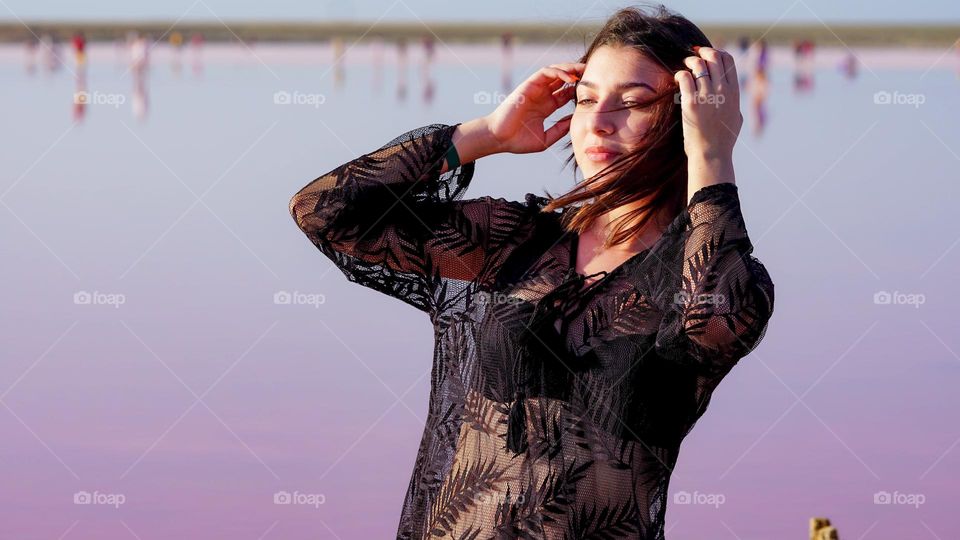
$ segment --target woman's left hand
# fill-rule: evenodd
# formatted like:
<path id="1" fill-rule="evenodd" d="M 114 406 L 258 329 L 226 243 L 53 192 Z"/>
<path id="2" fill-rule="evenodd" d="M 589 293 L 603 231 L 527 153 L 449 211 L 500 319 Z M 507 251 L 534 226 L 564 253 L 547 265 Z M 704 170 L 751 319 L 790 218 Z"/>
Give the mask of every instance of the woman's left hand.
<path id="1" fill-rule="evenodd" d="M 690 70 L 682 70 L 675 73 L 674 77 L 680 87 L 680 99 L 683 124 L 684 149 L 687 155 L 691 182 L 695 179 L 699 186 L 733 180 L 732 153 L 743 122 L 740 106 L 739 81 L 733 57 L 725 51 L 707 47 L 695 47 L 696 56 L 687 57 L 684 62 Z M 690 189 L 690 196 L 697 189 Z"/>

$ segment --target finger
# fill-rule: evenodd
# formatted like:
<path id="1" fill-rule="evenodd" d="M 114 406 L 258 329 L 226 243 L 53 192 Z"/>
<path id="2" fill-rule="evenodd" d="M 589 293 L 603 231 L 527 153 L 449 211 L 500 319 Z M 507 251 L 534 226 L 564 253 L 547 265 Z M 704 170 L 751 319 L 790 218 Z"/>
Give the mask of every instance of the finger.
<path id="1" fill-rule="evenodd" d="M 585 63 L 559 63 L 550 65 L 552 67 L 562 69 L 572 74 L 577 75 L 581 75 L 585 69 L 586 65 Z"/>
<path id="2" fill-rule="evenodd" d="M 708 83 L 707 79 L 710 77 L 708 69 L 704 60 L 697 56 L 692 56 L 684 59 L 684 64 L 692 71 L 697 93 L 705 93 Z"/>
<path id="3" fill-rule="evenodd" d="M 571 84 L 564 80 L 565 79 L 557 78 L 550 81 L 547 86 L 551 92 L 555 92 L 561 88 L 565 85 Z"/>
<path id="4" fill-rule="evenodd" d="M 553 92 L 553 95 L 555 102 L 557 108 L 561 107 L 575 97 L 575 93 L 576 87 L 573 85 L 567 85 Z"/>
<path id="5" fill-rule="evenodd" d="M 681 94 L 681 100 L 689 100 L 696 91 L 696 85 L 692 74 L 690 71 L 682 70 L 675 73 L 674 77 L 678 84 Z"/>
<path id="6" fill-rule="evenodd" d="M 722 58 L 718 50 L 708 47 L 700 47 L 697 52 L 705 61 L 707 67 L 710 74 L 711 84 L 715 86 L 720 84 L 724 79 L 724 70 Z"/>
<path id="7" fill-rule="evenodd" d="M 739 83 L 734 57 L 728 51 L 722 51 L 721 54 L 724 61 L 724 66 L 725 80 L 731 88 L 737 87 Z"/>
<path id="8" fill-rule="evenodd" d="M 559 120 L 545 132 L 545 147 L 550 147 L 566 134 L 569 130 L 572 114 L 564 117 Z"/>
<path id="9" fill-rule="evenodd" d="M 524 84 L 527 84 L 549 89 L 551 92 L 566 82 L 572 83 L 576 81 L 575 76 L 571 75 L 564 71 L 556 68 L 544 67 L 539 70 L 530 76 Z"/>

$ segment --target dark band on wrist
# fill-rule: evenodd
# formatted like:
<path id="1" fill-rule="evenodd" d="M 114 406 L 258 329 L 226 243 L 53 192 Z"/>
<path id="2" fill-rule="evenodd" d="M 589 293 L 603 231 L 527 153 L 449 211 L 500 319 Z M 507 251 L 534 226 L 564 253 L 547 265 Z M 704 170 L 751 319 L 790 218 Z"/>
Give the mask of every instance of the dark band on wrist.
<path id="1" fill-rule="evenodd" d="M 453 170 L 461 166 L 459 155 L 456 149 L 455 145 L 451 144 L 446 154 L 446 159 L 448 166 L 448 170 Z"/>

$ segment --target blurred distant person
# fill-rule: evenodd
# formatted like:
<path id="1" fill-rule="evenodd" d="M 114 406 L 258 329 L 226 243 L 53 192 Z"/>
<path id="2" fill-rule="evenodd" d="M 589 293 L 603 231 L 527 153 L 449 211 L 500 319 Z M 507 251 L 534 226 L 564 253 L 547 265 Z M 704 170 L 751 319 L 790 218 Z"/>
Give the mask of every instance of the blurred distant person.
<path id="1" fill-rule="evenodd" d="M 749 37 L 744 34 L 737 39 L 737 58 L 745 60 L 741 63 L 746 67 L 739 74 L 739 82 L 741 86 L 746 86 L 750 77 L 752 70 L 750 65 L 747 60 L 749 59 L 751 50 L 751 41 Z"/>
<path id="2" fill-rule="evenodd" d="M 762 135 L 767 123 L 767 101 L 769 86 L 769 81 L 766 72 L 756 72 L 750 81 L 749 85 L 749 89 L 751 101 L 752 123 L 752 133 L 757 137 Z"/>
<path id="3" fill-rule="evenodd" d="M 142 120 L 146 118 L 147 108 L 147 79 L 149 67 L 150 46 L 148 36 L 140 33 L 132 34 L 132 41 L 129 46 L 130 60 L 130 70 L 133 75 L 133 90 L 131 98 L 131 108 L 135 118 Z"/>
<path id="4" fill-rule="evenodd" d="M 757 51 L 756 62 L 754 68 L 755 73 L 766 75 L 769 65 L 770 60 L 769 57 L 769 49 L 768 44 L 765 38 L 761 38 L 756 43 L 756 53 Z"/>
<path id="5" fill-rule="evenodd" d="M 384 46 L 383 37 L 376 35 L 371 38 L 369 47 L 371 52 L 372 62 L 372 74 L 371 83 L 374 94 L 380 95 L 383 85 L 384 53 Z"/>
<path id="6" fill-rule="evenodd" d="M 741 83 L 746 86 L 750 85 L 753 80 L 762 77 L 766 81 L 769 59 L 769 52 L 767 43 L 764 37 L 751 43 L 748 47 L 745 56 L 747 60 L 745 69 L 746 75 L 741 77 Z"/>
<path id="7" fill-rule="evenodd" d="M 73 106 L 72 113 L 74 121 L 82 122 L 85 116 L 89 103 L 89 96 L 86 79 L 86 69 L 78 69 L 75 75 L 75 84 Z"/>
<path id="8" fill-rule="evenodd" d="M 133 90 L 131 98 L 131 107 L 134 117 L 138 120 L 142 121 L 146 118 L 148 109 L 147 80 L 147 69 L 133 69 Z"/>
<path id="9" fill-rule="evenodd" d="M 82 68 L 85 64 L 86 60 L 86 39 L 82 31 L 78 31 L 73 34 L 72 41 L 75 57 L 75 61 L 78 68 Z"/>
<path id="10" fill-rule="evenodd" d="M 176 76 L 180 74 L 182 66 L 182 51 L 184 43 L 184 39 L 183 34 L 178 31 L 173 31 L 170 35 L 168 42 L 171 48 L 172 53 L 171 70 Z"/>
<path id="11" fill-rule="evenodd" d="M 334 84 L 335 88 L 341 88 L 345 81 L 344 57 L 346 52 L 345 44 L 343 38 L 339 37 L 332 38 L 333 67 L 334 71 Z"/>
<path id="12" fill-rule="evenodd" d="M 205 42 L 203 35 L 198 32 L 191 35 L 190 43 L 193 60 L 193 71 L 195 76 L 199 76 L 202 72 L 203 67 L 202 58 L 203 47 Z"/>
<path id="13" fill-rule="evenodd" d="M 435 51 L 435 44 L 433 38 L 429 36 L 423 37 L 424 53 L 423 61 L 421 67 L 421 79 L 423 83 L 423 99 L 424 103 L 429 104 L 433 101 L 436 90 L 436 84 L 432 74 L 432 68 Z"/>
<path id="14" fill-rule="evenodd" d="M 142 73 L 148 68 L 149 60 L 149 46 L 146 37 L 141 34 L 137 34 L 130 46 L 130 66 L 133 71 Z"/>
<path id="15" fill-rule="evenodd" d="M 407 67 L 407 46 L 405 38 L 400 37 L 396 43 L 396 48 L 398 60 L 397 63 L 397 95 L 398 101 L 405 101 L 407 89 L 406 73 Z"/>
<path id="16" fill-rule="evenodd" d="M 808 39 L 802 39 L 795 43 L 794 50 L 795 69 L 794 70 L 794 88 L 797 93 L 806 93 L 812 91 L 814 84 L 814 44 L 812 40 Z"/>
<path id="17" fill-rule="evenodd" d="M 841 71 L 847 79 L 855 79 L 857 74 L 858 61 L 855 55 L 851 52 L 847 52 L 841 61 L 840 66 Z"/>
<path id="18" fill-rule="evenodd" d="M 513 53 L 513 34 L 510 32 L 505 32 L 501 34 L 501 86 L 502 90 L 506 95 L 512 88 L 512 81 Z"/>
<path id="19" fill-rule="evenodd" d="M 43 58 L 43 63 L 49 72 L 53 72 L 58 71 L 62 63 L 59 38 L 55 34 L 51 33 L 44 33 L 40 39 L 40 48 Z"/>
<path id="20" fill-rule="evenodd" d="M 426 59 L 430 61 L 434 60 L 435 50 L 435 41 L 432 36 L 424 36 L 423 39 L 424 54 Z"/>

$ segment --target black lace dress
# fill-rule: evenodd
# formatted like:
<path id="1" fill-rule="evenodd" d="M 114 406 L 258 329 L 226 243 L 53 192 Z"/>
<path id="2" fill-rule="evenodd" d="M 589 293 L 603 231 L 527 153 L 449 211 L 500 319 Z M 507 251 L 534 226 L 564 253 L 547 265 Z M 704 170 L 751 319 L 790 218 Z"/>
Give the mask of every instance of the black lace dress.
<path id="1" fill-rule="evenodd" d="M 761 341 L 773 309 L 774 287 L 764 266 L 753 256 L 734 183 L 702 187 L 656 243 L 592 282 L 574 269 L 577 235 L 562 230 L 559 212 L 540 212 L 547 199 L 528 192 L 523 203 L 488 196 L 464 199 L 476 163 L 439 173 L 456 125 L 433 124 L 405 132 L 382 147 L 342 165 L 310 182 L 291 199 L 289 209 L 301 231 L 352 281 L 405 301 L 430 316 L 435 340 L 428 416 L 400 517 L 397 538 L 570 538 L 663 539 L 669 480 L 681 442 L 708 405 L 713 390 L 734 365 Z"/>

